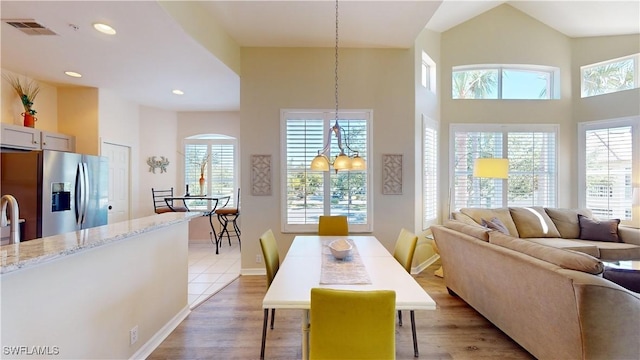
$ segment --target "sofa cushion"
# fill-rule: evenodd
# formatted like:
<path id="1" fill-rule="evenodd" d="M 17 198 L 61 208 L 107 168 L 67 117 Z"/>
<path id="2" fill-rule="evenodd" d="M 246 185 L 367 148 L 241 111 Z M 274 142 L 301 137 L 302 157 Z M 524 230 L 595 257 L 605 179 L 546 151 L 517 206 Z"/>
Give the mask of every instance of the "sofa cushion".
<path id="1" fill-rule="evenodd" d="M 604 261 L 634 260 L 640 260 L 640 246 L 633 244 L 618 242 L 605 242 L 601 241 L 579 240 L 578 241 L 587 246 L 596 246 L 599 251 L 599 258 Z"/>
<path id="2" fill-rule="evenodd" d="M 636 245 L 640 246 L 640 228 L 636 228 L 622 225 L 618 227 L 618 234 L 619 238 L 622 242 Z"/>
<path id="3" fill-rule="evenodd" d="M 452 215 L 453 219 L 456 220 L 472 225 L 480 225 L 480 223 L 474 222 L 476 221 L 467 215 L 460 212 L 453 212 Z"/>
<path id="4" fill-rule="evenodd" d="M 488 229 L 479 225 L 475 223 L 472 225 L 466 223 L 458 220 L 449 220 L 445 222 L 444 226 L 453 230 L 458 231 L 481 240 L 488 242 L 489 240 Z"/>
<path id="5" fill-rule="evenodd" d="M 501 232 L 505 234 L 510 235 L 509 231 L 499 218 L 495 217 L 489 220 L 483 219 L 482 220 L 482 226 L 484 226 L 492 230 L 495 230 Z"/>
<path id="6" fill-rule="evenodd" d="M 593 219 L 579 214 L 578 216 L 580 227 L 580 239 L 613 242 L 619 242 L 618 227 L 620 219 L 600 220 Z"/>
<path id="7" fill-rule="evenodd" d="M 548 216 L 543 207 L 515 207 L 513 208 L 509 208 L 510 213 L 516 226 L 520 238 L 541 238 L 546 237 L 557 238 L 561 236 L 551 218 Z"/>
<path id="8" fill-rule="evenodd" d="M 573 209 L 551 208 L 545 208 L 546 212 L 554 223 L 562 238 L 570 239 L 575 238 L 575 239 L 579 238 L 580 230 L 578 215 L 579 214 L 589 217 L 592 217 L 592 212 L 588 209 Z"/>
<path id="9" fill-rule="evenodd" d="M 601 258 L 601 254 L 599 248 L 597 244 L 593 244 L 583 240 L 575 239 L 551 238 L 528 238 L 527 240 L 538 244 L 566 250 L 571 250 L 581 252 L 593 256 L 597 258 Z"/>
<path id="10" fill-rule="evenodd" d="M 580 271 L 592 274 L 601 274 L 604 270 L 604 266 L 602 262 L 594 257 L 583 253 L 570 250 L 565 250 L 539 244 L 529 241 L 509 236 L 496 231 L 489 232 L 489 242 L 503 247 L 508 248 L 556 265 L 562 268 Z"/>
<path id="11" fill-rule="evenodd" d="M 499 218 L 508 230 L 510 235 L 515 236 L 519 236 L 518 231 L 514 222 L 512 218 L 508 208 L 497 208 L 493 209 L 479 208 L 461 208 L 460 212 L 470 217 L 478 224 L 482 224 L 482 219 L 491 219 L 494 217 Z"/>

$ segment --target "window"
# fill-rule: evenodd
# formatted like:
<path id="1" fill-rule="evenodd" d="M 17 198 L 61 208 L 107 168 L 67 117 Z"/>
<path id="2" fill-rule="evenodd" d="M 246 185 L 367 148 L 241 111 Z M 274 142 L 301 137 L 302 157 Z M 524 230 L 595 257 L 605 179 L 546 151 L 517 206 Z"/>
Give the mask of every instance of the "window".
<path id="1" fill-rule="evenodd" d="M 348 217 L 350 231 L 355 232 L 372 231 L 371 214 L 370 172 L 366 170 L 362 171 L 310 171 L 310 163 L 323 147 L 328 135 L 328 131 L 335 121 L 335 112 L 329 111 L 282 110 L 281 114 L 283 143 L 281 159 L 282 178 L 286 180 L 282 182 L 283 232 L 316 232 L 319 215 L 344 215 Z M 343 127 L 346 140 L 352 149 L 359 151 L 359 155 L 367 161 L 367 155 L 370 151 L 368 135 L 372 116 L 371 111 L 345 111 L 340 112 L 339 124 Z M 330 160 L 339 153 L 336 136 L 331 135 Z"/>
<path id="2" fill-rule="evenodd" d="M 484 124 L 482 125 L 452 125 L 451 131 L 453 152 L 452 167 L 453 181 L 452 198 L 453 210 L 465 207 L 479 207 L 490 208 L 513 206 L 540 206 L 551 207 L 556 206 L 557 192 L 557 125 L 498 125 Z M 506 182 L 501 179 L 473 178 L 473 165 L 476 158 L 488 158 L 509 158 L 509 176 Z"/>
<path id="3" fill-rule="evenodd" d="M 633 221 L 635 216 L 640 218 L 640 214 L 633 214 L 632 195 L 633 179 L 638 179 L 640 153 L 638 135 L 640 127 L 640 118 L 595 122 L 579 124 L 580 134 L 579 142 L 581 158 L 580 182 L 585 185 L 580 188 L 580 206 L 589 208 L 597 218 L 616 218 L 622 221 Z"/>
<path id="4" fill-rule="evenodd" d="M 199 135 L 185 139 L 184 145 L 185 163 L 184 180 L 191 194 L 233 194 L 230 199 L 228 205 L 233 207 L 236 197 L 235 193 L 237 189 L 236 140 L 227 136 L 217 135 Z M 189 201 L 189 209 L 204 210 L 210 208 L 209 201 Z M 200 187 L 200 177 L 204 179 L 203 188 Z"/>
<path id="5" fill-rule="evenodd" d="M 559 98 L 559 76 L 559 69 L 545 66 L 523 65 L 476 65 L 472 66 L 458 66 L 453 68 L 452 75 L 452 99 L 555 99 Z"/>
<path id="6" fill-rule="evenodd" d="M 423 87 L 429 90 L 434 93 L 436 92 L 436 63 L 429 57 L 427 53 L 423 51 L 422 54 L 421 77 L 421 83 Z"/>
<path id="7" fill-rule="evenodd" d="M 423 229 L 426 229 L 437 221 L 438 215 L 438 193 L 439 195 L 438 186 L 438 131 L 439 125 L 436 121 L 423 117 Z"/>
<path id="8" fill-rule="evenodd" d="M 640 54 L 637 54 L 629 56 L 584 66 L 581 67 L 581 98 L 621 91 L 640 87 L 640 80 L 638 75 L 640 72 Z"/>

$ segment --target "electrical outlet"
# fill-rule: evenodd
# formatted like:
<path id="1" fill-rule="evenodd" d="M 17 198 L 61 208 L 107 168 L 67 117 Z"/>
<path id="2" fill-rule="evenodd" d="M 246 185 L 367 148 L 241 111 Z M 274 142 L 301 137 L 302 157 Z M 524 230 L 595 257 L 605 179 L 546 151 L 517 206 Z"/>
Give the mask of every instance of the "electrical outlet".
<path id="1" fill-rule="evenodd" d="M 130 345 L 132 345 L 136 343 L 138 339 L 138 325 L 137 325 L 130 329 Z"/>
<path id="2" fill-rule="evenodd" d="M 262 255 L 258 254 L 257 256 L 256 254 L 256 263 L 262 263 Z"/>

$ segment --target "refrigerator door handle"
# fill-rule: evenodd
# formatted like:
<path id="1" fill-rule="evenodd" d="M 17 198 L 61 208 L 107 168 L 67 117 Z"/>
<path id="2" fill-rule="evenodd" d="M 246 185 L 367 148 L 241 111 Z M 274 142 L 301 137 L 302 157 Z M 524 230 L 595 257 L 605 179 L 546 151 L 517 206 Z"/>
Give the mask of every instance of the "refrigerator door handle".
<path id="1" fill-rule="evenodd" d="M 85 207 L 84 195 L 85 191 L 85 169 L 83 163 L 79 163 L 78 166 L 76 176 L 75 210 L 76 214 L 76 223 L 78 227 L 84 222 Z"/>
<path id="2" fill-rule="evenodd" d="M 84 168 L 84 188 L 83 193 L 84 197 L 83 201 L 84 209 L 83 213 L 82 222 L 84 224 L 86 220 L 88 214 L 89 208 L 89 191 L 90 193 L 89 184 L 89 170 L 87 162 L 83 163 L 82 164 Z"/>
<path id="3" fill-rule="evenodd" d="M 83 176 L 82 175 L 82 167 L 79 163 L 76 170 L 75 193 L 75 203 L 74 210 L 76 219 L 76 223 L 79 227 L 80 222 L 81 212 L 81 186 Z"/>

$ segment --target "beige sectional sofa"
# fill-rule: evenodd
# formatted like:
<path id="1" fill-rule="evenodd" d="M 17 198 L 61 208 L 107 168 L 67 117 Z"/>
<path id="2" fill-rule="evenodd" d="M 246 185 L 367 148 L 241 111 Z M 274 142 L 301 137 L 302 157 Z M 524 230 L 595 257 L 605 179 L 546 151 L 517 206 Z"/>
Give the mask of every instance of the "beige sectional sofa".
<path id="1" fill-rule="evenodd" d="M 441 257 L 446 285 L 449 291 L 459 296 L 533 355 L 541 359 L 640 359 L 640 295 L 601 277 L 604 268 L 601 259 L 610 261 L 640 259 L 640 229 L 616 227 L 617 242 L 582 239 L 587 231 L 578 215 L 591 216 L 589 210 L 528 208 L 505 209 L 463 209 L 443 225 L 431 227 Z M 481 226 L 483 220 L 491 222 L 497 218 L 500 231 Z"/>

